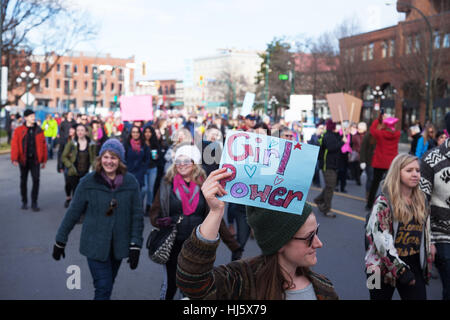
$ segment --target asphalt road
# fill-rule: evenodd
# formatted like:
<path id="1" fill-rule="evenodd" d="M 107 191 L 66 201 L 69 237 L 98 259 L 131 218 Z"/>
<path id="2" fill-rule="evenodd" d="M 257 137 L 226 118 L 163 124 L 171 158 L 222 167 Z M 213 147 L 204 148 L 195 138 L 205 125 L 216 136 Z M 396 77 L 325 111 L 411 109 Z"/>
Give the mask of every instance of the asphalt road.
<path id="1" fill-rule="evenodd" d="M 39 204 L 42 211 L 20 210 L 19 169 L 10 164 L 9 155 L 0 155 L 0 299 L 66 300 L 79 299 L 92 299 L 94 290 L 86 259 L 78 250 L 81 225 L 77 225 L 70 235 L 66 250 L 66 258 L 57 262 L 52 259 L 51 254 L 56 232 L 65 212 L 63 205 L 65 200 L 63 175 L 56 172 L 56 160 L 50 160 L 45 169 L 41 171 Z M 349 194 L 334 194 L 333 207 L 338 216 L 334 219 L 326 218 L 315 208 L 317 219 L 320 224 L 319 236 L 324 245 L 318 252 L 318 263 L 313 270 L 327 276 L 334 284 L 337 292 L 341 299 L 365 300 L 369 298 L 364 271 L 364 229 L 364 189 L 349 180 L 347 189 Z M 111 299 L 134 300 L 158 299 L 163 273 L 162 266 L 156 264 L 148 259 L 143 249 L 138 268 L 133 271 L 123 259 Z M 66 273 L 69 266 L 78 266 L 81 273 L 81 289 L 68 289 L 67 282 L 73 273 Z M 428 299 L 441 299 L 441 284 L 439 279 L 432 279 L 427 289 Z M 217 255 L 216 265 L 230 262 L 231 252 L 221 243 Z M 243 257 L 251 257 L 260 253 L 255 241 L 249 238 Z M 308 197 L 309 202 L 320 192 L 317 188 L 311 188 Z M 151 230 L 150 222 L 145 218 L 144 239 Z M 31 178 L 29 178 L 29 187 L 31 190 Z M 393 298 L 399 299 L 397 292 Z"/>

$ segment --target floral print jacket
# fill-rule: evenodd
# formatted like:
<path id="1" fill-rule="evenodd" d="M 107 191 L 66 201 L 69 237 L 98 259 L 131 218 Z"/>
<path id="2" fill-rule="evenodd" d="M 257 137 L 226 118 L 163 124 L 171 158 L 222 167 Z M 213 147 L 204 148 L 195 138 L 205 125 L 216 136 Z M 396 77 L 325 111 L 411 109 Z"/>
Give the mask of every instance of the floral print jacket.
<path id="1" fill-rule="evenodd" d="M 365 265 L 367 274 L 373 274 L 375 268 L 379 268 L 384 282 L 395 287 L 397 278 L 399 277 L 399 273 L 404 267 L 408 267 L 406 263 L 401 260 L 395 247 L 395 237 L 399 225 L 398 221 L 393 221 L 393 217 L 387 196 L 381 194 L 376 200 L 369 218 L 365 231 L 369 246 L 365 258 Z M 428 210 L 427 218 L 423 228 L 422 237 L 420 247 L 420 258 L 425 280 L 428 284 L 432 265 L 430 243 L 431 230 L 430 227 L 430 216 Z"/>

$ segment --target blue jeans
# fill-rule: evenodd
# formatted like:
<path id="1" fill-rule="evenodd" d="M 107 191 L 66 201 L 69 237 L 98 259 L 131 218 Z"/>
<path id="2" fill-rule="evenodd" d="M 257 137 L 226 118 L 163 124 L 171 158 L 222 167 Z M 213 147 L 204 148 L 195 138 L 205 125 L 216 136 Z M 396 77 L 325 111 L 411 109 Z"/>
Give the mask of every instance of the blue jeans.
<path id="1" fill-rule="evenodd" d="M 157 175 L 158 171 L 157 172 L 157 167 L 153 167 L 155 168 L 148 169 L 145 175 L 145 189 L 147 197 L 146 204 L 150 206 L 152 205 L 153 200 L 155 192 L 154 193 L 154 188 Z"/>
<path id="2" fill-rule="evenodd" d="M 365 172 L 367 177 L 366 184 L 366 192 L 368 193 L 370 191 L 371 183 L 372 185 L 373 175 L 373 167 L 366 165 Z"/>
<path id="3" fill-rule="evenodd" d="M 48 157 L 49 159 L 53 159 L 53 154 L 54 142 L 54 138 L 50 137 L 46 137 L 47 146 L 48 152 Z"/>
<path id="4" fill-rule="evenodd" d="M 105 262 L 95 260 L 88 258 L 88 263 L 91 274 L 93 278 L 95 290 L 95 295 L 94 300 L 110 300 L 114 282 L 116 277 L 122 260 L 115 260 L 111 253 L 109 259 Z"/>
<path id="5" fill-rule="evenodd" d="M 450 300 L 450 243 L 436 243 L 436 253 L 435 264 L 439 272 L 441 278 L 443 290 L 443 300 Z"/>

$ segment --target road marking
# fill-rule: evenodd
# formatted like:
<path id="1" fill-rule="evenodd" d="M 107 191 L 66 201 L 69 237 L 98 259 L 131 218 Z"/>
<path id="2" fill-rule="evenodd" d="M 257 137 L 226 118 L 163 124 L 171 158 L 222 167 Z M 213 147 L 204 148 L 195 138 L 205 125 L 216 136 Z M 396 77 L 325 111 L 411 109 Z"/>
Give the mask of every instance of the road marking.
<path id="1" fill-rule="evenodd" d="M 339 192 L 334 191 L 334 194 L 340 196 L 346 197 L 352 199 L 361 201 L 366 202 L 366 199 L 365 199 L 361 197 L 351 195 Z M 310 187 L 310 189 L 317 191 L 322 192 L 323 189 L 315 187 Z"/>
<path id="2" fill-rule="evenodd" d="M 331 209 L 332 212 L 342 215 L 359 220 L 365 222 L 365 218 L 359 216 L 335 209 Z M 314 207 L 316 207 L 318 206 L 314 203 L 308 202 L 307 203 Z"/>

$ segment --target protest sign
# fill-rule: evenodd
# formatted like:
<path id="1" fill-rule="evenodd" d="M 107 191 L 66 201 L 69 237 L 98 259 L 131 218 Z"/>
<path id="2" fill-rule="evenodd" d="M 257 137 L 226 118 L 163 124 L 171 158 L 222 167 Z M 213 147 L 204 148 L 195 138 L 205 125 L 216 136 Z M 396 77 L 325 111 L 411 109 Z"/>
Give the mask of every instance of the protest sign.
<path id="1" fill-rule="evenodd" d="M 149 120 L 153 120 L 153 116 L 152 95 L 140 95 L 138 96 L 120 96 L 120 102 L 122 121 L 139 121 L 143 120 L 145 121 Z"/>
<path id="2" fill-rule="evenodd" d="M 334 93 L 328 94 L 326 96 L 330 110 L 331 115 L 333 122 L 341 122 L 348 121 L 357 123 L 360 121 L 360 117 L 362 104 L 362 100 L 358 98 L 348 94 L 344 93 Z"/>
<path id="3" fill-rule="evenodd" d="M 247 92 L 244 99 L 243 106 L 241 111 L 241 115 L 245 117 L 246 116 L 252 112 L 250 111 L 252 111 L 255 98 L 255 94 L 253 93 Z"/>
<path id="4" fill-rule="evenodd" d="M 307 144 L 254 133 L 233 130 L 227 134 L 221 159 L 220 166 L 228 168 L 233 174 L 228 179 L 220 181 L 228 194 L 220 198 L 223 201 L 264 208 L 280 211 L 301 214 L 306 200 L 316 165 L 319 147 Z"/>

